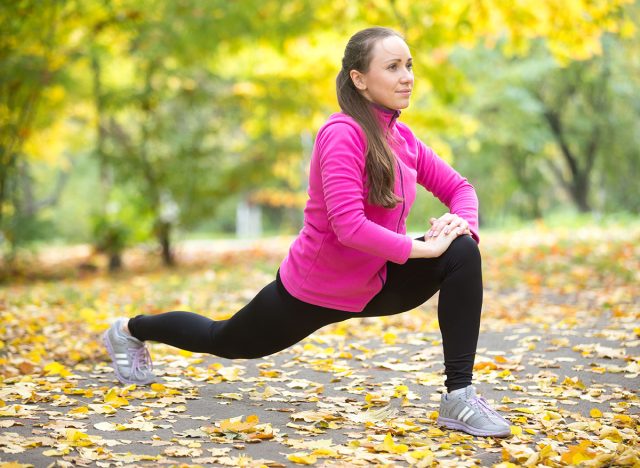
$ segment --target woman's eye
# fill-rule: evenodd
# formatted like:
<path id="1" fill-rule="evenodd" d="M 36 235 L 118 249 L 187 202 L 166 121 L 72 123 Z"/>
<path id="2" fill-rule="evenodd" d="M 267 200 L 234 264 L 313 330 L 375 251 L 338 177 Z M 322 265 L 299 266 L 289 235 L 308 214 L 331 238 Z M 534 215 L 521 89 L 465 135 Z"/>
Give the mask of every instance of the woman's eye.
<path id="1" fill-rule="evenodd" d="M 393 64 L 389 66 L 388 69 L 391 70 L 395 70 L 397 68 L 396 65 L 397 64 Z"/>
<path id="2" fill-rule="evenodd" d="M 413 67 L 413 64 L 412 63 L 408 63 L 410 64 L 407 64 L 407 67 L 410 71 Z"/>

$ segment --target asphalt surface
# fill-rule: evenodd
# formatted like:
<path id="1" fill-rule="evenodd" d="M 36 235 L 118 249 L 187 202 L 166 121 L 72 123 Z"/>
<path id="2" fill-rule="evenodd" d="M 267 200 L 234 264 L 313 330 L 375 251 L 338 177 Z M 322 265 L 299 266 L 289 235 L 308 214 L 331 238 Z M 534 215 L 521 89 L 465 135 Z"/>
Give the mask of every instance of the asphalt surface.
<path id="1" fill-rule="evenodd" d="M 275 355 L 249 361 L 221 359 L 207 356 L 194 365 L 164 345 L 152 344 L 152 352 L 161 354 L 157 370 L 159 383 L 178 388 L 181 399 L 167 403 L 166 408 L 152 407 L 154 429 L 150 431 L 132 430 L 109 432 L 94 427 L 100 422 L 125 423 L 137 415 L 147 400 L 136 400 L 121 408 L 112 416 L 90 412 L 81 419 L 69 416 L 69 411 L 78 405 L 102 403 L 102 398 L 74 394 L 75 405 L 58 407 L 55 400 L 33 397 L 24 404 L 31 409 L 28 416 L 0 418 L 0 423 L 11 419 L 18 424 L 1 428 L 0 461 L 30 464 L 34 466 L 134 466 L 181 465 L 224 466 L 242 464 L 240 457 L 268 460 L 275 466 L 296 466 L 286 455 L 302 451 L 291 446 L 287 441 L 332 439 L 332 446 L 347 447 L 350 441 L 365 437 L 363 425 L 340 417 L 347 413 L 349 405 L 361 412 L 364 395 L 397 384 L 404 384 L 421 399 L 401 403 L 401 398 L 391 398 L 387 405 L 394 409 L 396 418 L 422 418 L 427 427 L 438 427 L 427 417 L 437 409 L 443 380 L 439 333 L 400 333 L 396 344 L 385 343 L 382 338 L 357 343 L 362 352 L 351 348 L 352 358 L 345 360 L 352 374 L 339 377 L 336 373 L 318 370 L 318 361 L 332 357 L 319 351 L 333 344 L 311 339 Z M 639 415 L 638 396 L 639 376 L 628 371 L 610 371 L 627 366 L 640 355 L 638 340 L 622 342 L 613 334 L 601 334 L 610 319 L 604 314 L 588 328 L 551 329 L 536 325 L 515 324 L 500 331 L 482 331 L 479 342 L 477 363 L 504 355 L 509 376 L 497 376 L 499 369 L 484 373 L 476 372 L 476 383 L 479 393 L 498 407 L 502 414 L 513 420 L 518 415 L 514 408 L 525 406 L 555 407 L 566 416 L 567 424 L 589 415 L 595 407 L 606 413 L 621 401 L 629 401 L 628 414 Z M 115 441 L 107 450 L 120 455 L 99 460 L 82 457 L 76 449 L 63 456 L 44 456 L 52 447 L 34 445 L 19 453 L 7 453 L 7 437 L 30 439 L 55 435 L 51 423 L 57 423 L 71 427 L 77 422 L 81 431 Z M 222 419 L 255 414 L 261 423 L 269 423 L 277 435 L 274 439 L 248 442 L 241 437 L 222 443 L 200 429 Z M 502 461 L 499 441 L 486 448 L 484 438 L 472 438 L 467 442 L 474 447 L 465 458 L 455 454 L 436 457 L 442 465 L 480 464 L 486 467 Z M 69 380 L 75 389 L 103 389 L 117 385 L 106 361 L 76 373 L 80 378 Z M 582 388 L 551 399 L 536 385 L 540 380 L 552 376 L 558 385 L 567 379 L 578 379 L 588 389 L 599 388 L 600 401 L 593 401 Z M 244 372 L 234 381 L 206 382 L 199 372 L 213 367 L 241 366 Z M 328 411 L 337 417 L 337 427 L 291 419 L 292 414 L 308 411 Z M 158 456 L 171 445 L 195 449 L 191 456 L 165 456 L 154 460 L 142 460 L 140 455 Z M 316 465 L 353 466 L 348 458 L 319 458 Z M 265 392 L 265 382 L 279 393 L 265 399 L 255 398 L 255 392 Z M 544 435 L 537 431 L 527 446 L 532 447 Z M 416 367 L 393 370 L 393 366 L 405 363 Z M 395 459 L 391 465 L 408 466 L 402 459 Z M 506 396 L 513 403 L 501 403 Z M 609 369 L 594 373 L 594 369 Z"/>

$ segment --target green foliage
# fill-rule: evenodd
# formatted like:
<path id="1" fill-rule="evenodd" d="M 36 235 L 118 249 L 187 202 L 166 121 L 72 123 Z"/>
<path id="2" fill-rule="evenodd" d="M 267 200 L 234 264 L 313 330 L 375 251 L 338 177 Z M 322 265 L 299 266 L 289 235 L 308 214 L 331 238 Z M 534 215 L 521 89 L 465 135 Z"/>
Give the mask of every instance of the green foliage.
<path id="1" fill-rule="evenodd" d="M 478 121 L 478 130 L 471 139 L 460 139 L 454 144 L 458 167 L 467 176 L 476 181 L 484 216 L 490 219 L 515 215 L 527 218 L 540 217 L 558 205 L 573 205 L 583 212 L 591 209 L 637 212 L 637 191 L 630 182 L 639 176 L 636 153 L 629 144 L 635 137 L 636 121 L 633 109 L 639 105 L 638 97 L 629 93 L 630 89 L 637 89 L 637 83 L 629 83 L 628 77 L 637 75 L 637 64 L 627 59 L 637 42 L 619 40 L 613 37 L 605 37 L 605 54 L 591 59 L 560 66 L 538 44 L 528 57 L 509 60 L 492 50 L 480 49 L 461 51 L 454 55 L 455 60 L 475 84 L 475 91 L 463 101 L 463 110 Z M 500 185 L 486 183 L 486 174 L 491 174 L 491 179 L 501 181 Z M 613 180 L 627 180 L 623 188 Z M 490 69 L 491 77 L 485 76 Z"/>
<path id="2" fill-rule="evenodd" d="M 285 200 L 295 200 L 305 188 L 303 167 L 310 153 L 304 142 L 336 108 L 334 82 L 345 41 L 355 30 L 374 24 L 390 25 L 405 34 L 415 59 L 417 79 L 414 102 L 402 117 L 421 138 L 472 182 L 480 194 L 482 222 L 497 222 L 515 217 L 538 218 L 558 206 L 638 212 L 640 164 L 638 153 L 638 40 L 634 33 L 638 5 L 618 0 L 599 6 L 585 0 L 578 0 L 559 9 L 555 0 L 532 3 L 439 1 L 422 4 L 405 0 L 338 3 L 304 1 L 246 0 L 239 2 L 124 0 L 116 2 L 51 0 L 44 2 L 25 0 L 1 6 L 0 44 L 0 228 L 6 229 L 17 210 L 7 187 L 19 187 L 16 160 L 46 161 L 54 168 L 63 168 L 75 160 L 69 191 L 83 187 L 82 197 L 63 194 L 55 215 L 78 223 L 77 236 L 94 232 L 97 244 L 120 246 L 158 235 L 157 226 L 169 224 L 164 233 L 215 225 L 230 229 L 235 214 L 229 201 L 242 194 L 269 200 L 269 193 L 288 193 Z M 417 201 L 411 223 L 419 225 L 445 208 L 427 196 Z M 275 218 L 264 225 L 295 225 L 287 207 L 269 206 L 264 212 Z M 559 119 L 578 170 L 574 170 L 550 124 L 553 114 Z M 14 226 L 37 226 L 38 215 L 31 212 L 32 219 Z M 102 213 L 90 229 L 89 212 Z M 80 181 L 77 171 L 84 172 L 94 182 Z M 111 214 L 107 208 L 115 201 L 122 207 Z M 591 163 L 587 153 L 598 136 Z M 58 231 L 68 236 L 70 222 Z M 91 157 L 94 165 L 76 164 Z"/>
<path id="3" fill-rule="evenodd" d="M 123 223 L 120 219 L 114 220 L 110 220 L 106 217 L 97 215 L 93 220 L 93 236 L 95 240 L 95 246 L 98 251 L 103 252 L 109 255 L 118 255 L 124 252 L 125 247 L 127 247 L 130 234 L 129 227 Z"/>

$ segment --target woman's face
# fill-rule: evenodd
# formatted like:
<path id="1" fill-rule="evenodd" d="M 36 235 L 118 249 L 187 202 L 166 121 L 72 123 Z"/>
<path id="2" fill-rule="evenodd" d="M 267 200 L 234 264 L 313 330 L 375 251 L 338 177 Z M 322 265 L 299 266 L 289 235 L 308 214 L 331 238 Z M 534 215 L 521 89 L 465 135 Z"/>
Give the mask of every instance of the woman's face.
<path id="1" fill-rule="evenodd" d="M 362 73 L 352 69 L 350 75 L 356 87 L 364 97 L 373 102 L 391 109 L 404 109 L 408 107 L 414 82 L 412 66 L 412 60 L 408 46 L 399 36 L 389 36 L 376 42 L 372 50 L 371 59 L 367 73 Z"/>

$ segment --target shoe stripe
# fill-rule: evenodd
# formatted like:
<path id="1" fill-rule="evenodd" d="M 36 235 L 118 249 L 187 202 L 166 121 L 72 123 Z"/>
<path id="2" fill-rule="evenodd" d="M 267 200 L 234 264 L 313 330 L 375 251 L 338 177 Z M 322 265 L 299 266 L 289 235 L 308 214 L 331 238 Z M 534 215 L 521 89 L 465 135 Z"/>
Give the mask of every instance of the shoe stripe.
<path id="1" fill-rule="evenodd" d="M 119 360 L 121 359 L 115 361 L 120 365 L 128 365 L 129 361 L 127 360 Z"/>
<path id="2" fill-rule="evenodd" d="M 470 408 L 466 406 L 460 411 L 460 412 L 456 418 L 456 419 L 461 420 L 468 411 L 470 411 Z"/>
<path id="3" fill-rule="evenodd" d="M 116 358 L 126 358 L 127 356 L 127 354 L 125 353 L 115 353 Z"/>
<path id="4" fill-rule="evenodd" d="M 472 410 L 471 410 L 462 418 L 462 422 L 466 423 L 466 421 L 474 414 L 476 413 Z"/>

